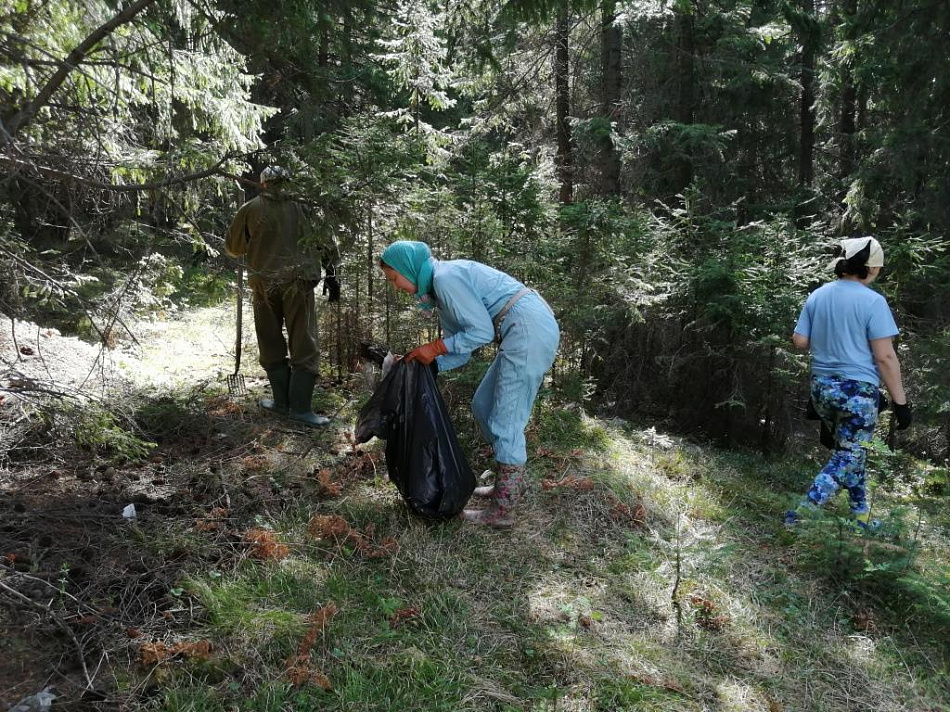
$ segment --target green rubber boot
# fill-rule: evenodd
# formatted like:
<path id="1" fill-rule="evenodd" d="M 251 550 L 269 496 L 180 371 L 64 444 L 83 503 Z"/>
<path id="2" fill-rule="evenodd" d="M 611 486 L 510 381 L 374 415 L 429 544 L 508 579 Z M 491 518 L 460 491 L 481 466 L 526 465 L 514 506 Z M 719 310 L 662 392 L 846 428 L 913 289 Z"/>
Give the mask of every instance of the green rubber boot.
<path id="1" fill-rule="evenodd" d="M 289 399 L 289 388 L 291 376 L 290 368 L 285 364 L 268 369 L 265 369 L 272 389 L 273 399 L 261 399 L 258 404 L 264 409 L 280 413 L 285 413 L 288 411 Z"/>
<path id="2" fill-rule="evenodd" d="M 329 423 L 329 418 L 315 414 L 312 410 L 312 398 L 316 380 L 316 376 L 308 371 L 296 369 L 291 371 L 289 391 L 289 414 L 290 419 L 315 427 L 324 426 Z"/>

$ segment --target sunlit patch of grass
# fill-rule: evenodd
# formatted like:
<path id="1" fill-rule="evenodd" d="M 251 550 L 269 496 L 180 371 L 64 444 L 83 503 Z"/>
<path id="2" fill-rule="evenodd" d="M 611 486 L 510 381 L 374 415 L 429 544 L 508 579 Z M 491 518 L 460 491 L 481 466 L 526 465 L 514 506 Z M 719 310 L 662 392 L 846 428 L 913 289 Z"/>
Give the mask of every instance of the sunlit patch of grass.
<path id="1" fill-rule="evenodd" d="M 663 682 L 645 678 L 622 678 L 613 677 L 599 680 L 595 684 L 592 696 L 593 709 L 599 712 L 630 712 L 694 710 L 698 709 L 695 702 L 690 701 L 674 690 L 666 689 Z"/>
<path id="2" fill-rule="evenodd" d="M 261 562 L 247 561 L 226 576 L 218 572 L 194 577 L 186 583 L 186 588 L 200 601 L 213 628 L 225 635 L 240 635 L 259 639 L 285 631 L 295 633 L 301 631 L 304 625 L 302 617 L 311 613 L 326 602 L 319 595 L 319 583 L 326 573 L 308 563 L 291 559 L 280 562 Z"/>
<path id="3" fill-rule="evenodd" d="M 180 686 L 174 686 L 167 688 L 161 700 L 160 709 L 164 712 L 216 712 L 227 708 L 214 689 L 200 684 L 184 684 Z"/>
<path id="4" fill-rule="evenodd" d="M 601 422 L 586 415 L 583 410 L 575 406 L 557 406 L 552 403 L 535 411 L 532 428 L 537 432 L 538 440 L 548 448 L 558 451 L 569 451 L 580 448 L 596 451 L 607 450 L 612 440 L 607 430 Z"/>

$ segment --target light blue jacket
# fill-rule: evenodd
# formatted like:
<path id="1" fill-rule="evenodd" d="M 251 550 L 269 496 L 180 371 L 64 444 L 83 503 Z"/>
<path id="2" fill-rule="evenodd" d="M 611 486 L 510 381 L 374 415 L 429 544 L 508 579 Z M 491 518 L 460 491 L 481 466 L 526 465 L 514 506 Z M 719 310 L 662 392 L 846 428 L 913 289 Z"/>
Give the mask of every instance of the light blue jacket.
<path id="1" fill-rule="evenodd" d="M 502 464 L 523 465 L 527 459 L 525 431 L 537 393 L 555 357 L 559 342 L 559 328 L 549 306 L 536 292 L 530 292 L 518 299 L 506 314 L 499 327 L 501 339 L 497 354 L 478 387 L 472 401 L 473 416 L 486 439 L 494 448 L 496 460 Z M 450 370 L 468 363 L 473 351 L 493 341 L 495 337 L 493 319 L 524 286 L 521 282 L 501 271 L 477 262 L 466 260 L 439 261 L 432 258 L 434 303 L 438 308 L 447 353 L 436 360 L 440 371 Z"/>
<path id="2" fill-rule="evenodd" d="M 433 258 L 433 287 L 445 344 L 449 354 L 438 358 L 439 371 L 450 370 L 466 364 L 470 359 L 473 351 L 492 342 L 495 336 L 493 320 L 509 299 L 525 287 L 522 283 L 505 273 L 483 264 L 468 260 L 441 261 Z"/>

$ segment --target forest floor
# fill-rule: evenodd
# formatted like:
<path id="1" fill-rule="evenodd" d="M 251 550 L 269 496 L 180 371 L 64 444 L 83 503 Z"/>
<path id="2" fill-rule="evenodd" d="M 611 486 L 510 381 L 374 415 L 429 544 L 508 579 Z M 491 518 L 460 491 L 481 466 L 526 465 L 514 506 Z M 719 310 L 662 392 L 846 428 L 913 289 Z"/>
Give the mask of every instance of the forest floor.
<path id="1" fill-rule="evenodd" d="M 531 487 L 511 531 L 484 530 L 458 521 L 427 522 L 410 513 L 387 478 L 381 443 L 354 448 L 349 437 L 359 408 L 372 390 L 372 373 L 320 384 L 316 404 L 335 419 L 327 429 L 307 430 L 258 410 L 266 381 L 248 376 L 248 395 L 229 396 L 224 379 L 233 369 L 233 314 L 222 306 L 135 325 L 136 343 L 122 340 L 108 352 L 26 323 L 0 333 L 1 380 L 21 395 L 5 394 L 0 408 L 0 710 L 47 687 L 58 696 L 53 709 L 258 710 L 501 710 L 933 711 L 950 709 L 950 514 L 943 498 L 890 481 L 873 495 L 884 530 L 871 536 L 850 528 L 841 503 L 789 533 L 779 522 L 818 468 L 821 453 L 808 447 L 786 459 L 720 450 L 619 420 L 594 417 L 545 387 L 529 432 Z M 439 379 L 474 470 L 489 465 L 466 407 L 485 360 Z M 248 338 L 244 373 L 261 375 Z M 135 504 L 135 519 L 122 516 L 128 504 Z"/>

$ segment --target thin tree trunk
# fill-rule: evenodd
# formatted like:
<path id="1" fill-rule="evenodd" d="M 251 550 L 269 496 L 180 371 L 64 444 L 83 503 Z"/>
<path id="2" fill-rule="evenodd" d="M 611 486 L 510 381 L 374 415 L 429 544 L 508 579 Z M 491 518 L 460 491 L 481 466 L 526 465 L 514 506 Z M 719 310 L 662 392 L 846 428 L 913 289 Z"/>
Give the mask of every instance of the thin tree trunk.
<path id="1" fill-rule="evenodd" d="M 48 103 L 52 96 L 64 82 L 69 74 L 75 69 L 95 46 L 119 27 L 126 24 L 156 0 L 137 0 L 106 22 L 97 28 L 69 53 L 36 96 L 11 117 L 4 131 L 0 132 L 0 146 L 4 145 L 16 135 L 18 131 L 33 120 L 40 109 Z"/>
<path id="2" fill-rule="evenodd" d="M 857 117 L 858 94 L 851 65 L 846 62 L 841 65 L 841 103 L 838 124 L 838 129 L 840 145 L 839 164 L 839 176 L 844 179 L 853 172 L 855 156 L 855 140 Z M 852 24 L 856 10 L 856 0 L 841 0 L 839 7 L 839 20 L 844 23 L 844 39 L 853 40 L 854 32 Z"/>
<path id="3" fill-rule="evenodd" d="M 342 46 L 342 72 L 343 76 L 342 89 L 342 116 L 350 116 L 356 109 L 353 105 L 355 82 L 353 67 L 353 12 L 349 4 L 344 4 Z"/>
<path id="4" fill-rule="evenodd" d="M 344 345 L 344 336 L 342 322 L 342 301 L 338 301 L 334 305 L 336 319 L 335 324 L 337 343 L 337 376 L 338 380 L 342 381 L 342 371 L 345 358 Z"/>
<path id="5" fill-rule="evenodd" d="M 360 267 L 358 261 L 355 261 L 355 271 L 350 282 L 353 288 L 354 302 L 354 313 L 353 317 L 354 329 L 347 334 L 348 344 L 348 356 L 351 357 L 354 349 L 354 340 L 355 334 L 362 333 L 366 333 L 362 328 L 361 322 L 362 310 L 361 287 L 362 277 L 359 273 Z M 371 323 L 371 305 L 368 298 L 366 310 L 367 320 Z M 372 269 L 371 265 L 367 265 L 367 271 L 371 275 Z"/>
<path id="6" fill-rule="evenodd" d="M 569 50 L 570 17 L 566 4 L 557 18 L 555 29 L 555 75 L 557 154 L 556 160 L 557 172 L 560 183 L 559 199 L 562 204 L 573 203 L 573 149 L 570 122 L 570 83 Z"/>
<path id="7" fill-rule="evenodd" d="M 387 348 L 392 348 L 391 317 L 392 307 L 391 290 L 386 288 L 385 293 L 385 341 Z"/>
<path id="8" fill-rule="evenodd" d="M 798 183 L 801 188 L 810 189 L 813 183 L 814 173 L 815 123 L 815 67 L 818 37 L 812 22 L 815 16 L 815 0 L 802 0 L 802 10 L 809 18 L 802 33 L 801 75 L 800 120 L 800 145 L 798 167 Z"/>
<path id="9" fill-rule="evenodd" d="M 815 211 L 813 196 L 816 115 L 815 108 L 815 94 L 816 60 L 820 38 L 817 22 L 815 0 L 800 0 L 800 8 L 802 16 L 798 31 L 798 37 L 801 44 L 800 65 L 800 79 L 801 89 L 799 111 L 799 142 L 797 180 L 799 194 L 795 209 L 795 224 L 801 229 L 806 229 L 812 221 Z"/>
<path id="10" fill-rule="evenodd" d="M 373 336 L 373 315 L 375 303 L 374 286 L 374 274 L 376 268 L 374 250 L 375 252 L 373 218 L 373 210 L 371 202 L 367 208 L 367 293 L 368 297 L 367 304 L 367 313 L 369 321 L 368 330 L 369 338 L 372 342 Z"/>
<path id="11" fill-rule="evenodd" d="M 691 8 L 689 12 L 675 11 L 675 19 L 677 36 L 676 55 L 677 79 L 677 92 L 676 119 L 679 123 L 688 125 L 695 123 L 696 103 L 695 49 L 694 18 Z M 677 167 L 676 192 L 681 191 L 693 180 L 693 166 L 690 158 L 682 158 Z"/>
<path id="12" fill-rule="evenodd" d="M 622 47 L 623 35 L 622 30 L 616 22 L 616 0 L 602 0 L 602 31 L 601 35 L 602 45 L 602 114 L 612 124 L 619 120 L 621 110 L 622 70 Z M 601 153 L 601 161 L 602 191 L 606 194 L 619 194 L 620 188 L 621 161 L 611 138 L 608 134 L 605 138 Z"/>
<path id="13" fill-rule="evenodd" d="M 318 66 L 321 70 L 325 70 L 329 65 L 329 50 L 330 34 L 329 21 L 326 15 L 321 12 L 318 22 L 319 39 L 318 60 Z M 325 71 L 322 72 L 325 78 Z"/>
<path id="14" fill-rule="evenodd" d="M 769 350 L 766 385 L 765 402 L 765 412 L 762 421 L 761 439 L 760 441 L 761 451 L 764 455 L 770 453 L 772 446 L 771 438 L 773 427 L 773 387 L 774 369 L 776 354 L 776 349 L 773 345 Z"/>

